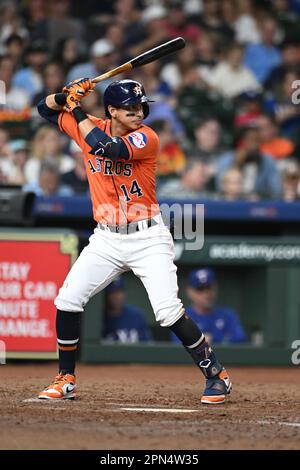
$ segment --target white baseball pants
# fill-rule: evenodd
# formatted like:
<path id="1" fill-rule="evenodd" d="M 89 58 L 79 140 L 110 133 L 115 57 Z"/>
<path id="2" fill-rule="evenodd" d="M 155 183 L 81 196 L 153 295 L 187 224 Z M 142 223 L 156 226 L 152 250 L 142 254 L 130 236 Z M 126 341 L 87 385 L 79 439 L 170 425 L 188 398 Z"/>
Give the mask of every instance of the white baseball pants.
<path id="1" fill-rule="evenodd" d="M 55 305 L 59 310 L 74 312 L 82 312 L 89 299 L 102 290 L 119 275 L 131 269 L 135 275 L 140 278 L 145 287 L 157 321 L 161 326 L 166 327 L 172 326 L 184 313 L 182 302 L 178 297 L 177 268 L 174 263 L 174 249 L 173 240 L 168 228 L 164 225 L 161 215 L 153 217 L 158 221 L 158 224 L 130 234 L 121 234 L 96 228 L 89 240 L 89 244 L 84 248 L 68 274 L 55 300 Z"/>

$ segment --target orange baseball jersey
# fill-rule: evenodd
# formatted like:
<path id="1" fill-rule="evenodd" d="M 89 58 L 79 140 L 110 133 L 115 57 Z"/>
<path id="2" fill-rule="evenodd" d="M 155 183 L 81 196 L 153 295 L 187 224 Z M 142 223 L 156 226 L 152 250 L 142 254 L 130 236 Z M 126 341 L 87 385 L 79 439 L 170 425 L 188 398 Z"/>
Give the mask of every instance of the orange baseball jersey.
<path id="1" fill-rule="evenodd" d="M 143 125 L 137 130 L 121 136 L 127 147 L 130 155 L 129 159 L 112 160 L 108 157 L 89 154 L 91 148 L 81 135 L 76 121 L 72 114 L 65 112 L 59 114 L 58 122 L 60 130 L 70 136 L 81 148 L 84 154 L 85 164 L 91 195 L 94 219 L 98 222 L 115 225 L 151 218 L 160 212 L 155 193 L 155 177 L 159 144 L 158 136 L 150 127 Z M 111 137 L 110 128 L 111 120 L 104 120 L 88 115 L 89 119 L 98 127 Z"/>

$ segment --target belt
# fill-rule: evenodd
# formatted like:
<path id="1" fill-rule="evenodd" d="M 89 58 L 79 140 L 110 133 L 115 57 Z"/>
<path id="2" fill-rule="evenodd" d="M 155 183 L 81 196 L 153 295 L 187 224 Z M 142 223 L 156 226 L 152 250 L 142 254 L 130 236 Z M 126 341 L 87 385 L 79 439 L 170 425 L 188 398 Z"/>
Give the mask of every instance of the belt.
<path id="1" fill-rule="evenodd" d="M 111 225 L 103 224 L 99 222 L 97 226 L 99 229 L 116 233 L 125 234 L 129 234 L 144 230 L 152 226 L 154 226 L 158 224 L 158 222 L 153 218 L 149 219 L 145 219 L 143 220 L 122 225 Z"/>

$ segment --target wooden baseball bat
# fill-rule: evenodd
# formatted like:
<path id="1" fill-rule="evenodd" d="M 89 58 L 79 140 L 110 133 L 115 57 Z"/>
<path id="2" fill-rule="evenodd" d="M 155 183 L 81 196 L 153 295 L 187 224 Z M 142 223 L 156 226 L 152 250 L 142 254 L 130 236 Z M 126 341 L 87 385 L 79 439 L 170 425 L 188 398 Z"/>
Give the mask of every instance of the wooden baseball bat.
<path id="1" fill-rule="evenodd" d="M 181 37 L 177 37 L 177 38 L 162 44 L 150 50 L 149 50 L 127 62 L 105 73 L 92 79 L 92 83 L 97 83 L 112 77 L 126 71 L 140 66 L 145 65 L 158 59 L 174 52 L 180 49 L 185 47 L 185 40 Z"/>

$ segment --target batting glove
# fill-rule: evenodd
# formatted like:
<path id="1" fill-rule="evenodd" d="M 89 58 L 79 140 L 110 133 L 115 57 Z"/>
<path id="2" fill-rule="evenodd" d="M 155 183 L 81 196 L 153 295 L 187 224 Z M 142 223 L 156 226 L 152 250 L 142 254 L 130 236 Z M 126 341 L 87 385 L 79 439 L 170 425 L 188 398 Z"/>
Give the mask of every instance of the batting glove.
<path id="1" fill-rule="evenodd" d="M 91 81 L 90 79 L 86 78 L 81 78 L 73 81 L 69 83 L 63 88 L 62 92 L 65 93 L 71 93 L 80 99 L 86 96 L 92 92 L 96 85 L 96 84 Z"/>
<path id="2" fill-rule="evenodd" d="M 79 107 L 81 107 L 81 102 L 80 104 L 81 97 L 78 98 L 76 93 L 70 92 L 67 96 L 66 101 L 66 105 L 64 106 L 64 110 L 70 113 L 76 108 Z"/>

